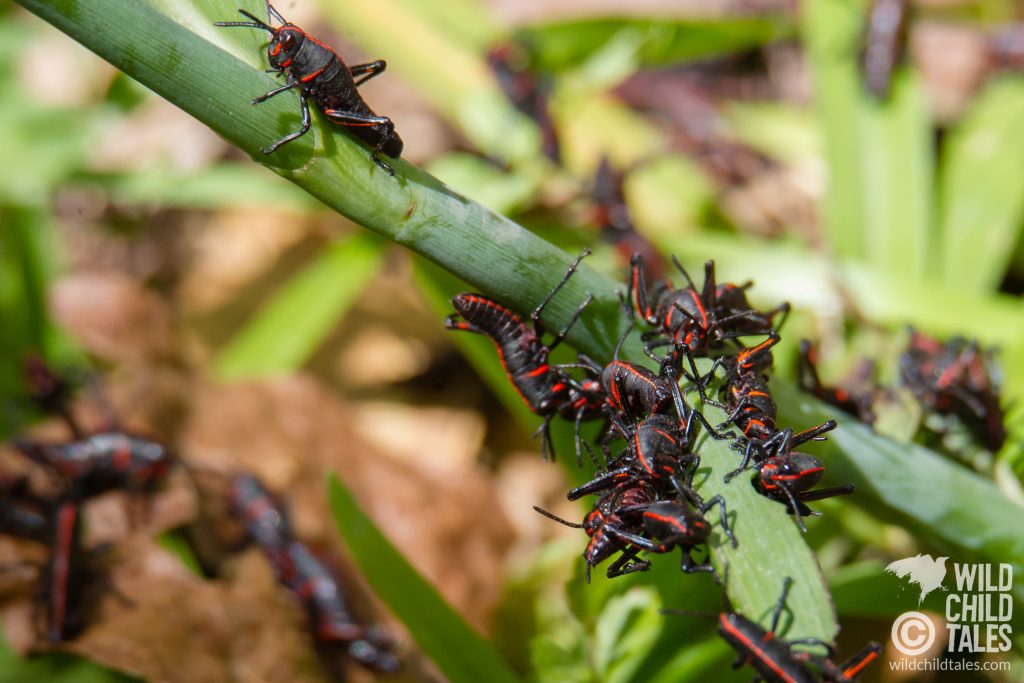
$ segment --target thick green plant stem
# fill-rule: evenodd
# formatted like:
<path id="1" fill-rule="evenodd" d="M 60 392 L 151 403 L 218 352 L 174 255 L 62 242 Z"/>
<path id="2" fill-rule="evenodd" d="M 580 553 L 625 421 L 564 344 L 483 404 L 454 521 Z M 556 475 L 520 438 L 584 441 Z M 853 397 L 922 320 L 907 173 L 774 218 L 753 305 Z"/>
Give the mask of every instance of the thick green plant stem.
<path id="1" fill-rule="evenodd" d="M 332 124 L 315 125 L 310 134 L 266 157 L 259 148 L 299 127 L 298 102 L 288 93 L 253 107 L 248 100 L 274 88 L 278 82 L 196 34 L 215 35 L 206 23 L 185 27 L 141 2 L 118 0 L 17 0 L 21 4 L 204 123 L 261 162 L 351 220 L 426 257 L 486 293 L 522 312 L 530 310 L 556 282 L 572 257 L 514 223 L 457 194 L 425 172 L 403 161 L 392 162 L 397 174 L 391 178 L 371 162 L 368 149 Z M 741 545 L 736 550 L 716 542 L 713 560 L 723 573 L 728 564 L 728 593 L 735 609 L 755 619 L 769 614 L 785 575 L 796 581 L 789 605 L 793 619 L 788 636 L 832 639 L 837 629 L 827 591 L 812 554 L 780 506 L 755 494 L 744 476 L 725 486 L 721 476 L 735 466 L 736 456 L 726 442 L 706 440 L 700 449 L 708 470 L 704 482 L 708 495 L 725 493 Z M 595 300 L 568 338 L 575 347 L 601 360 L 607 359 L 628 322 L 617 299 L 615 283 L 584 265 L 544 314 L 553 329 L 566 322 L 577 304 L 589 291 Z M 179 9 L 193 21 L 235 18 L 233 5 L 218 0 L 188 4 Z M 636 347 L 626 346 L 624 356 L 639 358 Z M 239 2 L 257 13 L 262 3 Z M 722 419 L 722 413 L 711 410 L 708 419 Z"/>

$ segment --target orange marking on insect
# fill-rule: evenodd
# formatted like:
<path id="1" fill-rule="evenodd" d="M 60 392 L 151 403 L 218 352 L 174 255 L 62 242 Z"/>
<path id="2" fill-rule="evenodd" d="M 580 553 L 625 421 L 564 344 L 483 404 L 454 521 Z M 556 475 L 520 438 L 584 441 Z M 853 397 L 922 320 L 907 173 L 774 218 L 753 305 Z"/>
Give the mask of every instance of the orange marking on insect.
<path id="1" fill-rule="evenodd" d="M 691 289 L 690 294 L 701 315 L 701 326 L 706 329 L 708 326 L 708 319 L 706 311 L 700 298 L 696 291 Z"/>
<path id="2" fill-rule="evenodd" d="M 656 521 L 667 524 L 677 529 L 682 533 L 686 534 L 688 530 L 686 524 L 681 522 L 678 518 L 670 516 L 659 515 L 655 513 L 647 512 L 645 516 Z"/>
<path id="3" fill-rule="evenodd" d="M 540 366 L 534 370 L 524 375 L 529 378 L 534 378 L 542 375 L 548 372 L 550 368 L 548 364 L 545 364 Z"/>
<path id="4" fill-rule="evenodd" d="M 957 372 L 959 371 L 960 367 L 959 363 L 954 363 L 944 371 L 936 381 L 936 387 L 942 389 L 951 384 Z"/>
<path id="5" fill-rule="evenodd" d="M 748 660 L 750 655 L 754 655 L 776 674 L 783 683 L 795 683 L 793 678 L 787 673 L 775 662 L 770 657 L 762 647 L 760 643 L 753 641 L 740 631 L 734 627 L 727 619 L 728 615 L 723 613 L 720 617 L 720 623 L 721 627 L 739 641 L 749 652 Z M 769 642 L 773 637 L 773 633 L 767 633 L 763 642 Z"/>
<path id="6" fill-rule="evenodd" d="M 856 677 L 862 669 L 872 662 L 879 656 L 879 652 L 876 650 L 870 654 L 860 663 L 850 668 L 843 671 L 844 678 L 851 679 Z"/>
<path id="7" fill-rule="evenodd" d="M 58 536 L 53 555 L 53 586 L 62 586 L 64 590 L 51 590 L 52 607 L 51 612 L 51 636 L 54 628 L 58 629 L 56 636 L 59 637 L 59 630 L 63 626 L 66 613 L 67 587 L 69 571 L 71 547 L 73 543 L 74 525 L 78 510 L 76 505 L 65 503 L 60 508 L 58 512 Z"/>
<path id="8" fill-rule="evenodd" d="M 677 443 L 676 439 L 668 433 L 660 429 L 654 429 L 655 432 L 671 442 L 675 446 Z"/>
<path id="9" fill-rule="evenodd" d="M 325 67 L 313 72 L 301 78 L 300 81 L 304 83 L 308 83 L 321 74 L 322 74 L 326 67 Z"/>

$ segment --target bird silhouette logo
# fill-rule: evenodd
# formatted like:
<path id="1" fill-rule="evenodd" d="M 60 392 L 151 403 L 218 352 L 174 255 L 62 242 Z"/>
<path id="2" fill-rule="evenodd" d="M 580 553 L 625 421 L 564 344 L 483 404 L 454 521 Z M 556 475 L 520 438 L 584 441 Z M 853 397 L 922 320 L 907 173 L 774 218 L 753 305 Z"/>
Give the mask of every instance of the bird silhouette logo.
<path id="1" fill-rule="evenodd" d="M 929 555 L 919 554 L 918 555 L 893 562 L 886 566 L 885 571 L 894 574 L 900 578 L 909 578 L 909 582 L 920 586 L 919 606 L 929 593 L 939 588 L 946 590 L 942 583 L 946 575 L 946 562 L 949 557 L 941 557 L 934 559 Z"/>

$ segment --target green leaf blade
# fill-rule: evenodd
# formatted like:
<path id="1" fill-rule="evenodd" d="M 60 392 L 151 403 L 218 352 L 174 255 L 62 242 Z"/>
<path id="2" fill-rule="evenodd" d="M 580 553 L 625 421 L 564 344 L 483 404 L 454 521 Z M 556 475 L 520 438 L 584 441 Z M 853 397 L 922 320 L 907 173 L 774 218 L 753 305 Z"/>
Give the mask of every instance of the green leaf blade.
<path id="1" fill-rule="evenodd" d="M 519 680 L 508 668 L 492 645 L 478 635 L 406 561 L 363 512 L 351 493 L 336 476 L 332 475 L 328 482 L 330 504 L 337 526 L 353 558 L 377 594 L 404 623 L 424 653 L 432 659 L 452 683 L 478 683 L 483 680 L 498 683 L 515 683 Z"/>
<path id="2" fill-rule="evenodd" d="M 989 293 L 998 288 L 1011 261 L 1014 245 L 1020 240 L 1024 224 L 1024 140 L 1020 134 L 1020 122 L 1024 116 L 1024 82 L 1014 79 L 994 83 L 985 90 L 966 117 L 951 131 L 943 155 L 940 180 L 941 250 L 941 277 L 947 285 L 973 293 Z"/>
<path id="3" fill-rule="evenodd" d="M 305 362 L 356 298 L 379 267 L 382 253 L 382 243 L 367 236 L 361 236 L 330 245 L 309 264 L 280 288 L 255 316 L 220 352 L 213 363 L 217 378 L 225 381 L 293 372 Z"/>

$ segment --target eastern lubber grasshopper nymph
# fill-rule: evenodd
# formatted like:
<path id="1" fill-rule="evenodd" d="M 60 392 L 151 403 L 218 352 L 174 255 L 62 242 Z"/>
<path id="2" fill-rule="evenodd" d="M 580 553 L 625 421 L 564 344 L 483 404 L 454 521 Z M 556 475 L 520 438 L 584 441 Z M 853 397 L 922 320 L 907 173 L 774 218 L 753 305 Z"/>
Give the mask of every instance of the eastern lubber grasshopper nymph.
<path id="1" fill-rule="evenodd" d="M 397 159 L 403 150 L 403 143 L 389 118 L 377 115 L 365 102 L 356 87 L 386 70 L 386 64 L 383 60 L 348 66 L 337 53 L 296 26 L 287 22 L 267 0 L 268 20 L 275 19 L 282 25 L 275 28 L 244 9 L 238 10 L 250 22 L 215 22 L 218 27 L 246 27 L 267 30 L 272 36 L 266 52 L 272 73 L 285 76 L 287 83 L 253 99 L 251 104 L 257 104 L 288 90 L 299 88 L 302 117 L 301 129 L 281 138 L 261 151 L 265 154 L 271 154 L 283 145 L 305 135 L 309 130 L 311 122 L 308 100 L 312 99 L 315 105 L 330 121 L 349 128 L 354 135 L 372 148 L 371 159 L 390 175 L 395 175 L 392 167 L 380 159 L 381 154 Z"/>

